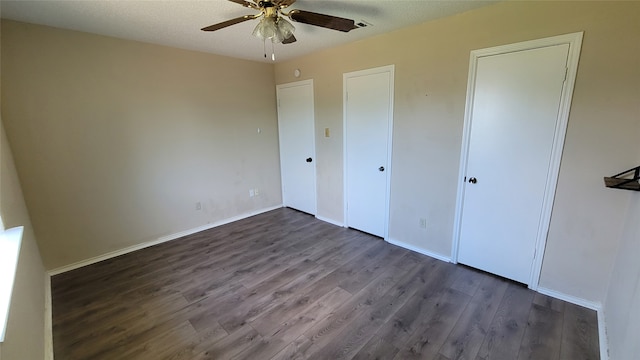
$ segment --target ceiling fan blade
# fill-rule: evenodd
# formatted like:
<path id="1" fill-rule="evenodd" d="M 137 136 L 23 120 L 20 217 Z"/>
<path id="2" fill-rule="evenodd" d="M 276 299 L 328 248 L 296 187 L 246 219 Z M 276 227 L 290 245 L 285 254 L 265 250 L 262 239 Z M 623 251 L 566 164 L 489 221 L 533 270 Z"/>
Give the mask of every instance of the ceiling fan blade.
<path id="1" fill-rule="evenodd" d="M 201 29 L 203 31 L 214 31 L 233 25 L 249 20 L 255 18 L 251 15 L 245 15 L 247 16 L 240 17 L 222 22 L 220 23 L 208 26 Z"/>
<path id="2" fill-rule="evenodd" d="M 227 0 L 238 4 L 239 4 L 246 7 L 255 9 L 257 8 L 256 4 L 243 0 Z"/>
<path id="3" fill-rule="evenodd" d="M 297 40 L 293 34 L 288 38 L 284 39 L 282 42 L 282 44 L 288 44 L 296 42 Z"/>
<path id="4" fill-rule="evenodd" d="M 350 32 L 348 31 L 358 28 L 355 24 L 354 20 L 338 17 L 301 10 L 293 10 L 289 13 L 289 17 L 293 20 L 297 22 L 313 25 L 345 32 Z"/>

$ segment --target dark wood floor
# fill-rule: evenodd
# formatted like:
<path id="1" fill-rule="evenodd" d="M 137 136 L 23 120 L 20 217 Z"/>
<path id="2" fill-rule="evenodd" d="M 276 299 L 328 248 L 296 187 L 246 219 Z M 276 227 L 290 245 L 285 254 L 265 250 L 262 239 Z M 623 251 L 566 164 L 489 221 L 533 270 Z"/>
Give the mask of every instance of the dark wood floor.
<path id="1" fill-rule="evenodd" d="M 521 285 L 462 266 L 447 263 L 405 250 L 363 233 L 331 225 L 290 209 L 280 209 L 177 240 L 138 251 L 52 277 L 54 351 L 56 359 L 296 359 L 507 359 L 599 359 L 596 313 L 592 311 L 530 291 Z"/>

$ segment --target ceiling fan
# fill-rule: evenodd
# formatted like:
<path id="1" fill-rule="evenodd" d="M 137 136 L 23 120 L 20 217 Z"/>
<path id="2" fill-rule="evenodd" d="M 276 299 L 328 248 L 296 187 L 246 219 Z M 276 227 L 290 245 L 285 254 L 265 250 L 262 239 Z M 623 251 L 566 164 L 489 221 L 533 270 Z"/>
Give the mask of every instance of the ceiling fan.
<path id="1" fill-rule="evenodd" d="M 302 10 L 293 9 L 287 12 L 284 10 L 296 2 L 296 0 L 253 0 L 253 2 L 242 0 L 228 0 L 246 7 L 260 11 L 260 13 L 253 15 L 247 15 L 229 20 L 202 28 L 203 31 L 214 31 L 249 20 L 261 18 L 260 21 L 254 30 L 253 35 L 265 41 L 268 39 L 275 43 L 280 43 L 287 44 L 295 42 L 296 38 L 293 34 L 295 27 L 283 17 L 287 17 L 296 22 L 312 25 L 345 32 L 358 28 L 355 24 L 354 20 Z"/>

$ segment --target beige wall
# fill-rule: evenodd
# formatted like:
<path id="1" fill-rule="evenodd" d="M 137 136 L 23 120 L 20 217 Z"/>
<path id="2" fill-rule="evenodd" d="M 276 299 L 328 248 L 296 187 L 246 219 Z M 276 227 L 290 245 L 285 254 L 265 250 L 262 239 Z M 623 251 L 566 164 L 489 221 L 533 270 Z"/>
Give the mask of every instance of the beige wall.
<path id="1" fill-rule="evenodd" d="M 638 258 L 640 251 L 640 193 L 627 192 L 626 196 L 630 197 L 630 203 L 627 213 L 620 243 L 611 276 L 604 308 L 605 313 L 611 360 L 633 359 L 640 353 L 640 310 L 640 262 Z M 640 137 L 640 122 L 635 136 Z M 636 165 L 640 165 L 640 156 L 638 156 Z M 636 148 L 640 148 L 639 143 Z"/>
<path id="2" fill-rule="evenodd" d="M 640 354 L 640 344 L 638 340 L 640 336 L 640 263 L 638 256 L 640 252 L 640 205 L 640 194 L 632 194 L 632 199 L 626 219 L 626 224 L 611 279 L 604 309 L 606 317 L 611 359 L 614 360 L 631 359 Z"/>
<path id="3" fill-rule="evenodd" d="M 25 204 L 10 148 L 8 144 L 4 130 L 0 121 L 0 210 L 5 227 L 24 226 L 24 231 L 10 307 L 9 315 L 5 339 L 0 351 L 2 358 L 6 360 L 40 360 L 44 358 L 44 340 L 45 272 L 37 245 L 27 209 Z"/>
<path id="4" fill-rule="evenodd" d="M 45 356 L 45 272 L 26 205 L 17 173 L 12 153 L 7 140 L 5 130 L 0 116 L 0 212 L 5 228 L 24 226 L 24 232 L 17 267 L 8 320 L 4 342 L 0 345 L 0 358 L 7 360 L 42 360 Z"/>
<path id="5" fill-rule="evenodd" d="M 272 65 L 21 23 L 2 21 L 2 85 L 3 117 L 46 268 L 51 269 L 166 236 L 281 204 L 275 89 Z M 249 198 L 250 188 L 260 188 L 260 196 Z M 196 202 L 201 202 L 203 209 L 196 211 Z"/>
<path id="6" fill-rule="evenodd" d="M 393 161 L 389 237 L 430 252 L 450 257 L 469 56 L 470 50 L 585 30 L 580 63 L 540 285 L 573 296 L 595 302 L 603 302 L 623 223 L 629 195 L 604 188 L 602 178 L 635 165 L 636 157 L 629 149 L 637 147 L 638 102 L 640 98 L 640 2 L 506 2 L 306 56 L 275 65 L 276 84 L 294 81 L 293 69 L 300 68 L 303 79 L 314 78 L 318 171 L 318 215 L 342 222 L 343 216 L 342 189 L 342 73 L 390 64 L 396 65 Z M 427 217 L 428 227 L 426 231 L 419 228 L 420 217 Z M 331 128 L 332 138 L 322 137 L 325 127 Z"/>

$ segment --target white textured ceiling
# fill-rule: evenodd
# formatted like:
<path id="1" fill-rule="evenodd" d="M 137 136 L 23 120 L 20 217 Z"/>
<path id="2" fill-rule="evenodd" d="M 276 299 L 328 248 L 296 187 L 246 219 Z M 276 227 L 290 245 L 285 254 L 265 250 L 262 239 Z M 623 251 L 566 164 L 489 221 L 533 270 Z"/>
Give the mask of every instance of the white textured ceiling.
<path id="1" fill-rule="evenodd" d="M 0 13 L 2 18 L 110 36 L 258 61 L 265 61 L 262 41 L 250 35 L 257 21 L 248 21 L 213 32 L 202 32 L 200 28 L 237 17 L 257 12 L 226 0 L 211 0 L 207 1 L 179 0 L 163 1 L 99 0 L 63 1 L 56 0 L 34 1 L 25 0 L 17 1 L 0 0 Z M 288 45 L 275 44 L 276 61 L 287 60 L 319 50 L 354 41 L 431 20 L 456 14 L 496 2 L 475 0 L 458 1 L 454 0 L 433 1 L 429 0 L 299 0 L 289 9 L 300 9 L 353 19 L 357 22 L 364 21 L 373 25 L 345 33 L 293 22 L 296 28 L 295 35 L 298 41 Z M 272 44 L 268 43 L 267 48 L 269 52 Z"/>

